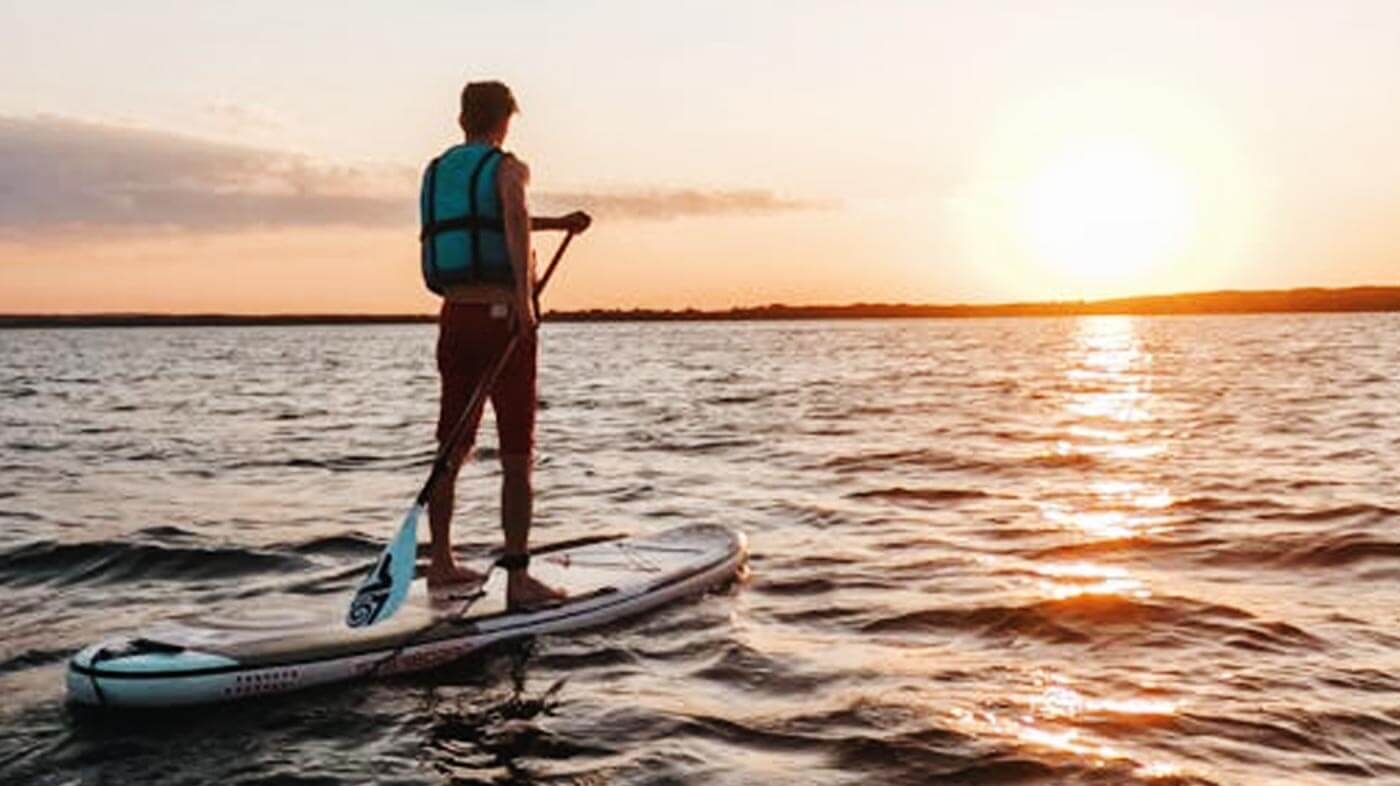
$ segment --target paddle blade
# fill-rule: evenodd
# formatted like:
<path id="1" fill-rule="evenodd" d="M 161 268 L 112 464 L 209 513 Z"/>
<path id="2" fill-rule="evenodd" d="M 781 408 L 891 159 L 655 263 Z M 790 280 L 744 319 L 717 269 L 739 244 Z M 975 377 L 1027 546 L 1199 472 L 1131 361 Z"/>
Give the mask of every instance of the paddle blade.
<path id="1" fill-rule="evenodd" d="M 358 587 L 347 612 L 345 623 L 352 628 L 368 627 L 391 617 L 400 607 L 407 596 L 414 577 L 417 547 L 417 523 L 423 511 L 423 506 L 415 505 L 408 513 L 398 531 L 382 553 L 374 568 Z"/>

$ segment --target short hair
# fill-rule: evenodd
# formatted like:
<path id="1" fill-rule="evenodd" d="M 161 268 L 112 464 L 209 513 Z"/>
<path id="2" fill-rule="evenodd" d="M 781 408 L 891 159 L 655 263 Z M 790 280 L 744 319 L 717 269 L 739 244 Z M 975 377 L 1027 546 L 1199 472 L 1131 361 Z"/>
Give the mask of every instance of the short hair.
<path id="1" fill-rule="evenodd" d="M 463 129 L 470 134 L 485 134 L 496 128 L 504 120 L 519 109 L 513 95 L 508 87 L 500 81 L 468 82 L 461 92 L 461 114 Z"/>

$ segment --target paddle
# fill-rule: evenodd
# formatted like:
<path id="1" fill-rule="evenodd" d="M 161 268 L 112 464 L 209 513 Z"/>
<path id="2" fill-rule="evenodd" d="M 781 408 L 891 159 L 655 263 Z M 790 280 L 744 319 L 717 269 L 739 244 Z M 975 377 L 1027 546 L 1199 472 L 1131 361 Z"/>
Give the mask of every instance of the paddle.
<path id="1" fill-rule="evenodd" d="M 510 336 L 504 349 L 483 376 L 459 419 L 446 439 L 439 448 L 429 475 L 396 533 L 384 549 L 374 567 L 358 587 L 350 603 L 345 620 L 348 627 L 368 627 L 389 618 L 398 610 L 408 593 L 414 577 L 417 549 L 417 524 L 436 485 L 446 472 L 475 415 L 484 405 L 491 388 L 512 354 L 519 339 L 518 322 L 513 321 Z M 569 230 L 560 244 L 544 274 L 535 287 L 535 311 L 539 314 L 539 295 L 548 283 L 575 233 Z"/>

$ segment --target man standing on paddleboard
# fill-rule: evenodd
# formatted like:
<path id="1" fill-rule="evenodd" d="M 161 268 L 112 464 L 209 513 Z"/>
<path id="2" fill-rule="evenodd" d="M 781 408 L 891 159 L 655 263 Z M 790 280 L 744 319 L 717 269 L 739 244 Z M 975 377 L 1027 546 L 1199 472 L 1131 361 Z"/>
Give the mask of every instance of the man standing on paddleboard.
<path id="1" fill-rule="evenodd" d="M 517 104 L 509 88 L 498 81 L 468 83 L 462 91 L 459 123 L 466 138 L 432 161 L 425 174 L 420 202 L 424 231 L 422 268 L 427 287 L 444 298 L 438 322 L 437 363 L 442 383 L 437 437 L 442 444 L 466 414 L 466 433 L 430 498 L 431 561 L 426 576 L 430 591 L 474 591 L 485 576 L 455 563 L 450 537 L 455 483 L 460 466 L 472 446 L 483 408 L 465 412 L 478 386 L 491 384 L 487 392 L 496 416 L 502 469 L 501 517 L 506 553 L 499 563 L 508 570 L 507 601 L 513 608 L 558 600 L 564 593 L 535 580 L 528 572 L 528 539 L 532 515 L 531 477 L 536 407 L 537 323 L 534 293 L 536 278 L 530 231 L 556 229 L 577 233 L 588 228 L 591 218 L 580 210 L 562 217 L 531 219 L 525 196 L 531 172 L 523 161 L 501 149 Z M 489 379 L 491 369 L 510 346 L 514 348 L 494 380 Z"/>

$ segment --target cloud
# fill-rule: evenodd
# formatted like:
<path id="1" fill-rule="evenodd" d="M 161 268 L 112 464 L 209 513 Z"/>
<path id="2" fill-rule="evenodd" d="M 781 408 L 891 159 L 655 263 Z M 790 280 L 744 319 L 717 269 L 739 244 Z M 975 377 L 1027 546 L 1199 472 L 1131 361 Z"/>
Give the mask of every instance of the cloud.
<path id="1" fill-rule="evenodd" d="M 414 220 L 414 173 L 402 167 L 358 167 L 323 164 L 308 157 L 220 143 L 158 131 L 128 128 L 53 117 L 26 118 L 0 117 L 0 232 L 23 232 L 85 227 L 228 230 L 345 224 L 364 226 L 403 225 Z"/>
<path id="2" fill-rule="evenodd" d="M 276 132 L 281 130 L 286 126 L 275 111 L 262 105 L 243 103 L 222 99 L 207 101 L 201 108 L 202 119 L 224 132 L 242 134 Z"/>
<path id="3" fill-rule="evenodd" d="M 675 190 L 652 190 L 637 192 L 547 192 L 531 199 L 538 206 L 551 212 L 582 208 L 600 217 L 667 220 L 676 218 L 727 215 L 755 215 L 832 207 L 826 203 L 786 198 L 765 190 L 722 190 L 708 191 L 679 189 Z"/>
<path id="4" fill-rule="evenodd" d="M 413 227 L 416 218 L 419 171 L 400 165 L 339 166 L 305 156 L 214 141 L 165 132 L 53 117 L 0 117 L 0 236 L 65 237 L 62 232 L 99 229 L 105 231 L 164 229 L 214 231 L 322 226 Z M 546 192 L 532 195 L 532 202 L 540 212 L 560 212 L 581 208 L 604 218 L 662 220 L 696 216 L 755 215 L 828 207 L 821 203 L 785 198 L 764 190 L 663 189 L 642 191 L 586 192 Z"/>

